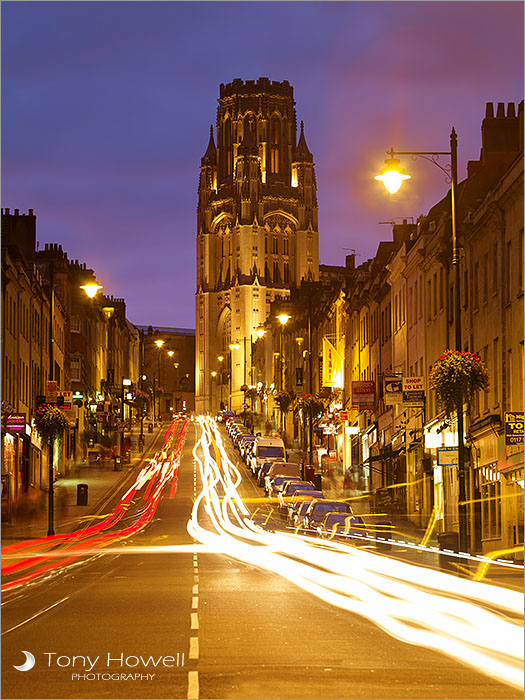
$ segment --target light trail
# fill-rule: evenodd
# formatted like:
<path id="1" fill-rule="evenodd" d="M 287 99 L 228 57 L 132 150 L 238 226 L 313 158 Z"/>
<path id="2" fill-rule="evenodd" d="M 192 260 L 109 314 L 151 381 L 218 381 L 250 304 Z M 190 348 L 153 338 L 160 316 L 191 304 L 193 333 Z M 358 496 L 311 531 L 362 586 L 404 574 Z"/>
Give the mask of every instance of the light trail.
<path id="1" fill-rule="evenodd" d="M 3 548 L 2 553 L 2 577 L 10 579 L 1 586 L 2 593 L 17 588 L 54 571 L 72 565 L 80 556 L 97 554 L 101 548 L 127 539 L 144 529 L 154 516 L 164 488 L 171 479 L 176 483 L 185 438 L 189 422 L 186 418 L 181 424 L 178 436 L 176 438 L 177 419 L 171 423 L 165 435 L 162 448 L 140 471 L 132 485 L 121 498 L 111 513 L 100 522 L 69 534 L 62 534 L 30 540 Z M 146 504 L 140 506 L 131 519 L 128 510 L 139 491 L 146 486 L 143 498 Z M 112 529 L 122 521 L 132 519 L 131 525 L 116 531 Z"/>
<path id="2" fill-rule="evenodd" d="M 391 635 L 403 641 L 436 650 L 516 688 L 523 689 L 523 596 L 517 592 L 403 562 L 340 543 L 298 534 L 267 532 L 254 523 L 237 489 L 241 481 L 241 473 L 229 459 L 214 421 L 202 418 L 198 420 L 202 432 L 193 452 L 200 471 L 202 490 L 196 499 L 188 526 L 188 533 L 209 550 L 226 554 L 242 561 L 274 572 L 326 602 L 369 619 Z"/>

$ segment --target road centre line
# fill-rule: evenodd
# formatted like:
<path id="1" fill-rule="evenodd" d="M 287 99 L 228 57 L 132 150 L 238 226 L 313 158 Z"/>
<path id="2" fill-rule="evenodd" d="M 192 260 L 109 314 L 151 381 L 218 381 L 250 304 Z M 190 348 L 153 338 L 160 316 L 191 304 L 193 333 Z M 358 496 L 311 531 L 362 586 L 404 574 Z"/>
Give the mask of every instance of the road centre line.
<path id="1" fill-rule="evenodd" d="M 197 609 L 198 607 L 198 596 L 193 596 L 192 599 L 192 609 Z"/>
<path id="2" fill-rule="evenodd" d="M 191 619 L 191 629 L 199 629 L 199 626 L 198 613 L 193 613 L 193 611 L 190 615 Z"/>
<path id="3" fill-rule="evenodd" d="M 198 659 L 199 657 L 199 641 L 198 637 L 190 637 L 189 659 Z"/>
<path id="4" fill-rule="evenodd" d="M 192 591 L 193 595 L 198 595 L 198 584 L 194 584 L 193 587 Z"/>
<path id="5" fill-rule="evenodd" d="M 198 671 L 189 671 L 188 674 L 188 700 L 197 700 L 199 697 L 199 686 Z"/>

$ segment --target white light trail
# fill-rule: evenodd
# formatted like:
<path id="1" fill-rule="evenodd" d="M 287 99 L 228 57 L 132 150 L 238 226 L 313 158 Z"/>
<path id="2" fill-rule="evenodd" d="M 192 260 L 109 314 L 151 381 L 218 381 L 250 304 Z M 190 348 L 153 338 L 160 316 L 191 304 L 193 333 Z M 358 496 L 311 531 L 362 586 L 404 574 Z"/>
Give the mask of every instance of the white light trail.
<path id="1" fill-rule="evenodd" d="M 267 532 L 254 523 L 237 489 L 242 479 L 240 472 L 229 459 L 214 420 L 199 418 L 202 433 L 193 452 L 200 471 L 202 490 L 195 501 L 188 527 L 188 533 L 208 550 L 226 554 L 242 561 L 274 572 L 328 603 L 365 617 L 393 636 L 405 642 L 434 649 L 516 688 L 523 689 L 523 596 L 517 592 L 395 560 L 339 543 L 296 534 Z"/>

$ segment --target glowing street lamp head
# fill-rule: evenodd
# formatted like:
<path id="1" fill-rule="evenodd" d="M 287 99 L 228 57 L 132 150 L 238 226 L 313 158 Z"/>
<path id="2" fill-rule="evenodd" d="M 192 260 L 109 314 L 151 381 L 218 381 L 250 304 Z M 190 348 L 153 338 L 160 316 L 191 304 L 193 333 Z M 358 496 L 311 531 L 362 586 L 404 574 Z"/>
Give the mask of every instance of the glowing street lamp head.
<path id="1" fill-rule="evenodd" d="M 255 330 L 255 332 L 258 338 L 263 338 L 267 331 L 261 326 Z"/>
<path id="2" fill-rule="evenodd" d="M 165 342 L 166 341 L 158 339 L 160 340 L 155 340 L 155 343 L 159 349 L 163 346 Z"/>
<path id="3" fill-rule="evenodd" d="M 99 289 L 102 289 L 102 286 L 95 283 L 94 283 L 83 285 L 79 288 L 83 289 L 89 298 L 94 298 L 97 293 Z"/>
<path id="4" fill-rule="evenodd" d="M 212 377 L 216 377 L 217 376 L 217 372 L 216 371 L 212 371 L 211 374 Z"/>
<path id="5" fill-rule="evenodd" d="M 230 351 L 231 350 L 238 349 L 240 348 L 240 344 L 237 342 L 229 344 Z"/>
<path id="6" fill-rule="evenodd" d="M 283 326 L 286 324 L 291 317 L 291 316 L 283 312 L 275 317 L 280 321 L 280 322 Z"/>
<path id="7" fill-rule="evenodd" d="M 224 361 L 224 357 L 221 355 L 219 356 L 217 357 L 219 358 L 217 358 L 219 362 L 223 362 Z"/>
<path id="8" fill-rule="evenodd" d="M 170 350 L 171 351 L 167 351 L 168 356 L 171 357 L 174 355 L 174 351 Z"/>
<path id="9" fill-rule="evenodd" d="M 379 175 L 376 175 L 374 179 L 382 181 L 388 192 L 395 194 L 399 189 L 403 181 L 412 177 L 405 173 L 404 169 L 400 167 L 399 163 L 400 163 L 399 159 L 393 157 L 393 149 L 392 149 L 390 158 L 385 159 L 385 165 L 381 170 Z"/>

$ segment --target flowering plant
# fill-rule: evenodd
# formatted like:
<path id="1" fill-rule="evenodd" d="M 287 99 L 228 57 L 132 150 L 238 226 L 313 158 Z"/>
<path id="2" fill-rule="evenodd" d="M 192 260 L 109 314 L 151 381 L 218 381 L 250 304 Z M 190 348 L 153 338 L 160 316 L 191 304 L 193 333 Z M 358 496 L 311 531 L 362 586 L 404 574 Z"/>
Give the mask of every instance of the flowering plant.
<path id="1" fill-rule="evenodd" d="M 475 391 L 479 389 L 487 390 L 489 383 L 488 369 L 477 353 L 462 352 L 455 350 L 448 350 L 435 361 L 429 378 L 430 387 L 436 391 L 438 400 L 442 403 L 447 416 L 457 410 L 461 403 L 470 401 Z"/>
<path id="2" fill-rule="evenodd" d="M 300 400 L 300 404 L 308 413 L 312 417 L 316 416 L 321 413 L 324 409 L 323 405 L 314 395 L 310 394 L 305 394 Z"/>
<path id="3" fill-rule="evenodd" d="M 284 390 L 280 390 L 273 397 L 280 409 L 283 413 L 287 411 L 289 407 L 292 402 L 292 396 L 289 392 Z"/>
<path id="4" fill-rule="evenodd" d="M 144 391 L 140 390 L 136 392 L 134 400 L 135 405 L 139 410 L 141 415 L 149 405 L 150 401 L 150 395 Z"/>
<path id="5" fill-rule="evenodd" d="M 38 406 L 34 413 L 35 426 L 37 431 L 43 439 L 52 440 L 61 436 L 63 432 L 69 428 L 69 421 L 64 412 L 56 406 L 44 403 Z"/>

